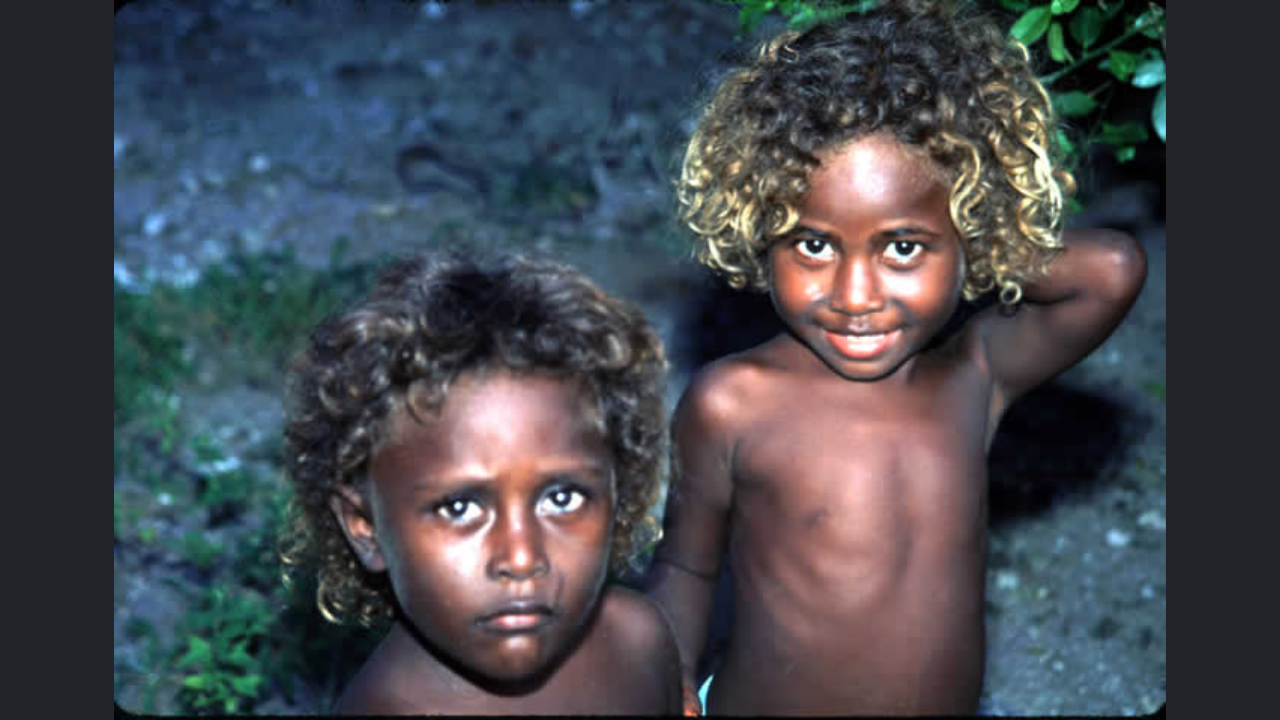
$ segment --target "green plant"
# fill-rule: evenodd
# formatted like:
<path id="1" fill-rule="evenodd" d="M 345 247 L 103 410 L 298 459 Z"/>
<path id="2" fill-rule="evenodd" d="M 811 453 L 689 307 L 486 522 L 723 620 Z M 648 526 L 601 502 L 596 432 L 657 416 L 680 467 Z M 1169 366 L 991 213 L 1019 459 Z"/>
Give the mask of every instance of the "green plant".
<path id="1" fill-rule="evenodd" d="M 1153 91 L 1149 125 L 1163 143 L 1166 139 L 1166 30 L 1165 9 L 1148 0 L 1096 0 L 1092 2 L 1068 0 L 1034 3 L 1029 0 L 999 0 L 1003 8 L 1020 13 L 1009 34 L 1031 48 L 1044 39 L 1052 63 L 1061 66 L 1039 79 L 1049 89 L 1056 109 L 1064 118 L 1094 118 L 1082 143 L 1074 144 L 1064 135 L 1059 136 L 1070 162 L 1095 143 L 1112 146 L 1117 161 L 1126 162 L 1135 157 L 1137 145 L 1148 140 L 1147 124 L 1135 122 L 1109 123 L 1107 109 L 1119 88 L 1126 86 Z M 1077 71 L 1092 70 L 1083 76 L 1086 89 L 1060 90 L 1058 83 Z"/>
<path id="2" fill-rule="evenodd" d="M 189 364 L 184 356 L 184 343 L 177 331 L 176 326 L 167 316 L 162 300 L 150 293 L 130 291 L 115 280 L 113 290 L 113 328 L 114 376 L 113 399 L 115 421 L 117 425 L 144 414 L 158 405 L 163 405 L 171 388 L 189 372 Z"/>
<path id="3" fill-rule="evenodd" d="M 184 537 L 182 546 L 184 558 L 189 562 L 201 569 L 211 569 L 222 551 L 222 546 L 210 540 L 197 531 L 191 531 Z"/>
<path id="4" fill-rule="evenodd" d="M 238 236 L 232 240 L 233 250 L 223 262 L 209 267 L 194 286 L 182 292 L 181 306 L 202 346 L 218 352 L 232 349 L 242 370 L 261 383 L 275 384 L 289 356 L 315 324 L 370 284 L 374 268 L 366 264 L 346 265 L 343 260 L 349 241 L 339 237 L 332 247 L 327 269 L 313 269 L 299 262 L 291 245 L 279 251 L 247 252 Z"/>
<path id="5" fill-rule="evenodd" d="M 201 597 L 195 610 L 187 616 L 183 629 L 187 644 L 174 664 L 180 686 L 178 700 L 185 711 L 231 713 L 250 709 L 260 696 L 264 681 L 260 652 L 270 626 L 270 615 L 263 600 L 257 594 L 230 591 L 226 586 L 217 586 Z"/>

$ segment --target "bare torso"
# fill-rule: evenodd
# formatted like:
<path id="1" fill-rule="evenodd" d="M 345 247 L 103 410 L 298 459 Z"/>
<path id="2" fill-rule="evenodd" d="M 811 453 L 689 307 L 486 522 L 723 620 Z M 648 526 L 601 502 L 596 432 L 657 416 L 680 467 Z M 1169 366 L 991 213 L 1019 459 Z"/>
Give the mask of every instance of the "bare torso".
<path id="1" fill-rule="evenodd" d="M 919 358 L 910 383 L 858 383 L 788 367 L 799 355 L 784 337 L 731 359 L 735 399 L 745 409 L 733 435 L 732 500 L 728 518 L 728 549 L 734 581 L 734 616 L 725 655 L 714 679 L 707 710 L 715 714 L 896 713 L 973 713 L 980 693 L 984 658 L 983 599 L 987 511 L 985 453 L 994 424 L 991 384 L 971 340 L 959 339 Z"/>

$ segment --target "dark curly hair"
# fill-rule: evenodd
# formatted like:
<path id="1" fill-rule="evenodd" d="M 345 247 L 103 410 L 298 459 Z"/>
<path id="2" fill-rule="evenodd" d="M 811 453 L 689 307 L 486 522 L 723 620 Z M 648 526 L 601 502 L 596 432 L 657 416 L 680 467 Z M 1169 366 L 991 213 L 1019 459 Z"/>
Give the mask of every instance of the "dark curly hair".
<path id="1" fill-rule="evenodd" d="M 329 498 L 338 484 L 358 484 L 388 431 L 396 409 L 403 407 L 418 417 L 428 417 L 443 405 L 453 381 L 462 373 L 493 369 L 579 379 L 587 389 L 615 464 L 616 490 L 615 529 L 610 561 L 615 574 L 628 570 L 641 543 L 653 540 L 659 530 L 649 512 L 657 500 L 665 474 L 666 446 L 664 397 L 666 361 L 660 339 L 638 308 L 601 291 L 576 269 L 549 260 L 503 255 L 481 260 L 452 255 L 423 255 L 394 264 L 383 273 L 367 299 L 320 324 L 289 366 L 287 377 L 286 467 L 294 487 L 293 509 L 281 535 L 280 550 L 286 584 L 312 569 L 318 574 L 317 603 L 323 616 L 336 623 L 351 618 L 371 627 L 391 617 L 395 599 L 385 575 L 370 573 L 357 561 L 329 507 Z"/>
<path id="2" fill-rule="evenodd" d="M 754 61 L 729 72 L 707 103 L 686 152 L 676 189 L 681 220 L 697 235 L 696 258 L 723 275 L 733 288 L 769 289 L 764 254 L 771 243 L 795 228 L 812 171 L 821 164 L 816 154 L 873 133 L 886 133 L 936 162 L 951 184 L 950 212 L 967 256 L 964 296 L 971 300 L 998 286 L 1002 303 L 1017 303 L 1023 283 L 1042 274 L 1061 249 L 1062 203 L 1076 189 L 1073 177 L 1060 167 L 1060 149 L 1055 139 L 1056 120 L 1048 95 L 1031 70 L 1027 47 L 1009 38 L 989 20 L 939 1 L 895 0 L 801 32 L 788 31 L 762 44 Z"/>

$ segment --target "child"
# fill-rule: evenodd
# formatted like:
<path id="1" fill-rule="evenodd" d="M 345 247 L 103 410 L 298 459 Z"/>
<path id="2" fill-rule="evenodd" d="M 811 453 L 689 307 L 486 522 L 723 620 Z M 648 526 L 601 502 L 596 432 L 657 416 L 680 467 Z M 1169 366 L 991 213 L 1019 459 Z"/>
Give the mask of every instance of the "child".
<path id="1" fill-rule="evenodd" d="M 602 292 L 576 271 L 553 262 L 504 257 L 490 264 L 428 255 L 390 267 L 365 302 L 321 324 L 291 365 L 289 378 L 288 465 L 301 509 L 281 554 L 295 573 L 306 554 L 318 559 L 318 606 L 327 619 L 390 620 L 389 632 L 333 708 L 341 714 L 661 714 L 681 711 L 678 652 L 661 610 L 639 593 L 605 583 L 608 569 L 623 570 L 636 549 L 661 483 L 666 419 L 663 412 L 665 361 L 660 340 L 637 309 Z"/>
<path id="2" fill-rule="evenodd" d="M 682 218 L 697 235 L 699 259 L 739 287 L 768 290 L 786 333 L 708 366 L 693 379 L 673 417 L 674 484 L 648 587 L 673 619 L 688 691 L 705 637 L 717 569 L 727 552 L 734 607 L 724 651 L 704 702 L 713 714 L 974 714 L 985 667 L 983 598 L 987 528 L 986 454 L 1003 412 L 1024 393 L 1079 361 L 1101 343 L 1125 316 L 1145 278 L 1145 255 L 1131 237 L 1108 231 L 1061 232 L 1062 197 L 1075 189 L 1070 175 L 1052 165 L 1054 120 L 1048 98 L 1028 66 L 1027 51 L 984 20 L 960 18 L 944 7 L 896 2 L 800 33 L 786 32 L 765 45 L 754 62 L 728 75 L 711 99 L 688 147 L 678 188 Z M 962 322 L 951 322 L 962 295 L 973 300 L 991 289 L 999 299 Z"/>

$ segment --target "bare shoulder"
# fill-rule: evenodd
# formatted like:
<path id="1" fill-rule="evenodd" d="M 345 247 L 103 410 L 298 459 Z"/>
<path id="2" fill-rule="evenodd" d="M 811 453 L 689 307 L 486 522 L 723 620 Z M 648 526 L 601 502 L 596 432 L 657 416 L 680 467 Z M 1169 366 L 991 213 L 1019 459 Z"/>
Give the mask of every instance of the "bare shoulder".
<path id="1" fill-rule="evenodd" d="M 626 671 L 617 675 L 628 678 L 628 693 L 640 699 L 642 707 L 659 709 L 665 714 L 678 714 L 681 706 L 681 669 L 679 652 L 670 623 L 658 604 L 641 593 L 616 585 L 607 586 L 601 600 L 601 634 L 609 646 L 604 657 L 626 664 Z M 602 677 L 613 674 L 604 670 Z"/>
<path id="2" fill-rule="evenodd" d="M 392 668 L 388 667 L 386 657 L 375 651 L 366 664 L 361 668 L 344 689 L 341 695 L 331 709 L 332 714 L 340 716 L 358 716 L 421 713 L 424 708 L 416 707 L 399 696 L 394 687 Z"/>
<path id="3" fill-rule="evenodd" d="M 758 406 L 761 395 L 770 391 L 771 384 L 769 380 L 770 371 L 766 352 L 758 348 L 719 359 L 707 365 L 695 375 L 684 392 L 676 411 L 675 422 L 678 439 L 685 434 L 684 429 L 692 420 L 702 433 L 723 438 L 733 435 L 740 419 L 747 416 L 745 409 Z"/>
<path id="4" fill-rule="evenodd" d="M 640 653 L 649 658 L 662 658 L 668 656 L 678 659 L 678 653 L 666 616 L 658 605 L 643 594 L 621 586 L 609 585 L 601 598 L 602 608 L 602 620 L 610 638 L 619 645 L 617 649 L 623 652 Z"/>

